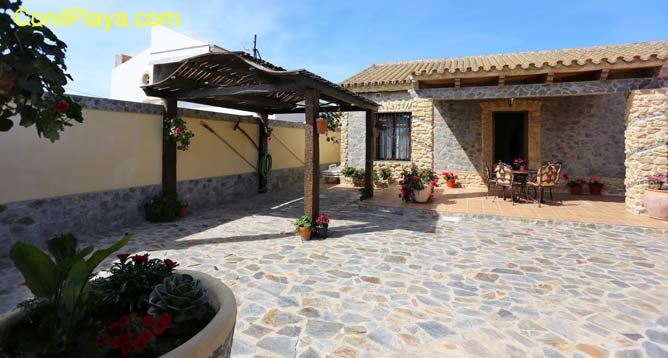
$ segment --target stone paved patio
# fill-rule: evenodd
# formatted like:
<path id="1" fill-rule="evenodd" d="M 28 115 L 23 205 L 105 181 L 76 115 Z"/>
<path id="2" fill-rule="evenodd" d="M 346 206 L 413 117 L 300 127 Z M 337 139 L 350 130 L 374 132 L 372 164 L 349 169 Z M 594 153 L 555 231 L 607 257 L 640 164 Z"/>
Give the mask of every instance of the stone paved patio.
<path id="1" fill-rule="evenodd" d="M 333 217 L 330 239 L 302 243 L 293 233 L 292 222 L 301 211 L 301 201 L 272 210 L 271 206 L 299 197 L 299 189 L 232 203 L 228 206 L 194 214 L 185 220 L 167 224 L 145 224 L 111 233 L 89 234 L 88 239 L 108 242 L 128 230 L 137 233 L 129 249 L 178 260 L 185 267 L 201 270 L 220 278 L 233 289 L 239 303 L 233 357 L 663 357 L 668 357 L 668 233 L 642 228 L 596 225 L 546 224 L 540 221 L 505 221 L 441 215 L 433 211 L 359 206 L 356 191 L 337 188 L 322 190 L 322 208 Z M 5 311 L 27 294 L 25 288 L 16 288 L 21 276 L 9 267 L 6 258 L 0 262 L 5 268 L 1 270 L 0 308 Z"/>

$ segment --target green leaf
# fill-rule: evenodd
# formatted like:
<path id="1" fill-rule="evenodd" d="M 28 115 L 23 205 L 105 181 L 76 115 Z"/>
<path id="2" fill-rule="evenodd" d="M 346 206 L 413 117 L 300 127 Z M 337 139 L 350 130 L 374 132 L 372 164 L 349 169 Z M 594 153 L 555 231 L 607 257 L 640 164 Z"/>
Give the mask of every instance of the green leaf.
<path id="1" fill-rule="evenodd" d="M 16 267 L 22 274 L 28 287 L 35 296 L 40 297 L 48 297 L 54 295 L 58 288 L 58 278 L 54 263 L 48 255 L 32 245 L 22 242 L 16 242 L 10 251 L 10 257 L 13 261 Z"/>
<path id="2" fill-rule="evenodd" d="M 63 296 L 63 302 L 68 313 L 72 313 L 80 299 L 84 286 L 89 282 L 90 272 L 86 263 L 83 259 L 78 259 L 73 264 L 63 284 L 63 288 L 62 292 Z"/>
<path id="3" fill-rule="evenodd" d="M 52 256 L 56 259 L 56 263 L 58 263 L 72 257 L 76 254 L 77 242 L 76 238 L 73 234 L 69 233 L 47 241 L 48 249 Z"/>
<path id="4" fill-rule="evenodd" d="M 127 235 L 109 247 L 103 250 L 99 250 L 92 254 L 90 258 L 86 262 L 89 270 L 91 272 L 107 257 L 121 248 L 126 245 L 128 241 L 132 238 L 132 234 Z"/>

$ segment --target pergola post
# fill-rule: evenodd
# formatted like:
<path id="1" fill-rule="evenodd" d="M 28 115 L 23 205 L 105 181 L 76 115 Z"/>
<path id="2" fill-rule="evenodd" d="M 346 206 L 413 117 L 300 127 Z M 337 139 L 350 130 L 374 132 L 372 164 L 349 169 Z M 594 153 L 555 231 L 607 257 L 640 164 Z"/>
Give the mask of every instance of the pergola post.
<path id="1" fill-rule="evenodd" d="M 316 129 L 316 120 L 319 114 L 319 91 L 308 87 L 305 91 L 305 148 L 304 197 L 304 215 L 308 217 L 313 221 L 319 213 L 319 165 L 319 136 Z"/>
<path id="2" fill-rule="evenodd" d="M 176 176 L 177 169 L 176 165 L 177 161 L 177 155 L 176 142 L 174 141 L 165 139 L 164 135 L 161 135 L 163 139 L 162 140 L 162 187 L 163 195 L 168 196 L 176 196 L 177 192 L 177 174 Z M 177 117 L 177 100 L 173 99 L 162 99 L 163 113 L 163 132 L 164 130 L 164 126 L 169 120 Z"/>
<path id="3" fill-rule="evenodd" d="M 373 197 L 373 165 L 374 157 L 373 153 L 374 145 L 374 138 L 373 131 L 375 112 L 367 109 L 366 114 L 365 126 L 366 130 L 365 137 L 366 141 L 365 146 L 365 188 L 369 188 L 371 190 L 367 192 L 365 194 L 366 197 Z"/>
<path id="4" fill-rule="evenodd" d="M 258 193 L 264 193 L 268 191 L 268 177 L 261 172 L 263 167 L 261 161 L 264 155 L 268 154 L 268 118 L 267 114 L 260 114 L 259 135 L 258 148 L 259 146 L 258 161 Z"/>

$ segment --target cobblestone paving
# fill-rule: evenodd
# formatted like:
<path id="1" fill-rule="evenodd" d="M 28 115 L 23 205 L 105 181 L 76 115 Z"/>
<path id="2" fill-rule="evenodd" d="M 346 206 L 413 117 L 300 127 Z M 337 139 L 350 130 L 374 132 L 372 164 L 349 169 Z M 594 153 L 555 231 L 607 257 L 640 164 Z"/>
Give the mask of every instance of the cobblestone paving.
<path id="1" fill-rule="evenodd" d="M 271 210 L 276 203 L 299 197 L 298 191 L 273 194 L 262 202 L 252 199 L 192 216 L 176 223 L 144 225 L 126 229 L 137 233 L 130 249 L 179 260 L 182 266 L 203 271 L 218 277 L 232 288 L 237 298 L 238 312 L 233 351 L 235 357 L 668 357 L 668 234 L 637 229 L 580 227 L 441 216 L 429 211 L 371 208 L 355 203 L 356 192 L 336 188 L 322 191 L 322 206 L 333 218 L 330 238 L 301 243 L 293 233 L 292 222 L 301 210 L 301 202 Z M 20 278 L 12 269 L 4 268 L 0 288 L 1 309 L 7 310 L 27 293 L 15 287 Z M 89 238 L 107 241 L 111 233 L 100 233 Z"/>

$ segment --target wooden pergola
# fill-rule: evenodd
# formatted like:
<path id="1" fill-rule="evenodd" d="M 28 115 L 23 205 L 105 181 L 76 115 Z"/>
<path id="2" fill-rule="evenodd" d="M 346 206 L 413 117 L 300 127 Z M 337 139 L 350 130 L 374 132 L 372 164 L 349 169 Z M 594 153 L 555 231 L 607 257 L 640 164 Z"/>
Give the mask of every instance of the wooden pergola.
<path id="1" fill-rule="evenodd" d="M 314 124 L 320 112 L 333 111 L 366 111 L 366 142 L 365 185 L 372 188 L 373 158 L 373 123 L 378 104 L 305 70 L 288 71 L 242 52 L 231 52 L 212 46 L 209 52 L 177 62 L 154 66 L 154 83 L 143 87 L 144 92 L 149 96 L 163 98 L 163 120 L 177 118 L 177 101 L 184 101 L 219 107 L 255 112 L 259 115 L 259 157 L 268 152 L 268 114 L 305 113 L 305 158 L 304 187 L 304 214 L 314 220 L 319 212 L 319 180 L 320 176 L 319 137 Z M 176 196 L 176 143 L 163 139 L 162 180 L 163 194 Z M 259 188 L 266 188 L 267 178 L 259 174 Z"/>

